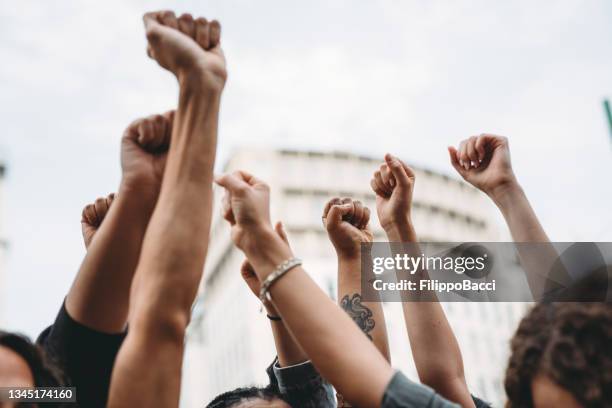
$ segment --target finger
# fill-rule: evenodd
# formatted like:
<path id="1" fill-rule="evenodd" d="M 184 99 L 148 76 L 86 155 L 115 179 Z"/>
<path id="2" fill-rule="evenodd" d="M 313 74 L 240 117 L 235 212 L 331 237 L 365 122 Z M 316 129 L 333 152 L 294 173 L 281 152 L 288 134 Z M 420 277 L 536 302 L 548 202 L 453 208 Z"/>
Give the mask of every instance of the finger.
<path id="1" fill-rule="evenodd" d="M 282 240 L 287 244 L 289 244 L 288 238 L 283 226 L 282 222 L 278 221 L 275 226 L 275 230 Z"/>
<path id="2" fill-rule="evenodd" d="M 222 217 L 232 225 L 236 224 L 235 223 L 235 219 L 231 206 L 231 196 L 228 192 L 227 189 L 222 199 Z"/>
<path id="3" fill-rule="evenodd" d="M 179 17 L 178 22 L 178 30 L 191 38 L 195 40 L 195 24 L 192 15 L 188 13 L 184 13 Z"/>
<path id="4" fill-rule="evenodd" d="M 361 226 L 360 224 L 359 229 L 366 229 L 369 223 L 371 213 L 369 208 L 364 206 L 364 215 L 362 219 Z"/>
<path id="5" fill-rule="evenodd" d="M 462 175 L 464 170 L 459 161 L 458 156 L 458 152 L 456 148 L 452 146 L 448 146 L 447 149 L 448 150 L 451 163 L 455 170 Z"/>
<path id="6" fill-rule="evenodd" d="M 204 50 L 208 50 L 210 47 L 210 35 L 209 24 L 207 19 L 200 17 L 195 20 L 195 40 Z"/>
<path id="7" fill-rule="evenodd" d="M 465 140 L 460 143 L 459 154 L 459 159 L 460 163 L 465 170 L 469 170 L 470 166 L 470 161 L 469 157 L 467 153 L 467 144 L 468 140 Z"/>
<path id="8" fill-rule="evenodd" d="M 478 155 L 478 154 L 475 148 L 475 143 L 477 138 L 475 136 L 471 136 L 473 137 L 469 138 L 466 144 L 466 152 L 469 159 L 470 164 L 474 166 L 473 167 L 477 168 L 479 164 Z"/>
<path id="9" fill-rule="evenodd" d="M 166 10 L 159 12 L 157 15 L 157 21 L 161 24 L 168 27 L 175 29 L 178 29 L 178 22 L 174 12 L 170 10 Z"/>
<path id="10" fill-rule="evenodd" d="M 385 159 L 395 179 L 398 186 L 403 187 L 407 187 L 411 186 L 411 180 L 406 171 L 402 162 L 396 157 L 390 154 L 386 154 Z"/>
<path id="11" fill-rule="evenodd" d="M 230 193 L 239 195 L 240 194 L 244 194 L 249 188 L 249 184 L 242 178 L 238 176 L 234 173 L 230 174 L 225 174 L 216 178 L 215 179 L 215 183 L 224 188 L 228 190 Z"/>
<path id="12" fill-rule="evenodd" d="M 341 202 L 340 198 L 336 197 L 335 197 L 331 199 L 326 203 L 326 204 L 323 211 L 322 218 L 324 219 L 326 218 L 329 211 L 333 204 L 340 204 Z"/>
<path id="13" fill-rule="evenodd" d="M 341 199 L 341 202 L 344 206 L 344 204 L 349 205 L 351 206 L 351 210 L 346 214 L 344 215 L 343 220 L 351 222 L 355 214 L 355 207 L 352 198 L 348 197 L 345 197 Z"/>
<path id="14" fill-rule="evenodd" d="M 479 161 L 481 162 L 485 160 L 486 154 L 486 142 L 487 138 L 484 134 L 477 137 L 475 143 L 474 147 L 478 154 Z"/>
<path id="15" fill-rule="evenodd" d="M 374 180 L 375 180 L 378 187 L 378 188 L 384 192 L 383 196 L 388 196 L 392 194 L 392 189 L 389 188 L 387 184 L 385 184 L 382 178 L 382 173 L 378 169 L 374 174 Z"/>
<path id="16" fill-rule="evenodd" d="M 388 194 L 378 186 L 378 184 L 375 178 L 372 178 L 370 182 L 370 184 L 371 188 L 376 195 L 383 197 L 388 197 Z"/>
<path id="17" fill-rule="evenodd" d="M 242 263 L 240 269 L 241 275 L 246 281 L 246 279 L 250 279 L 256 276 L 255 271 L 248 259 L 244 259 Z"/>
<path id="18" fill-rule="evenodd" d="M 395 182 L 393 178 L 392 174 L 389 168 L 386 164 L 382 164 L 379 169 L 381 176 L 381 178 L 385 186 L 391 191 L 393 189 Z"/>
<path id="19" fill-rule="evenodd" d="M 250 173 L 242 170 L 237 170 L 239 171 L 234 172 L 234 175 L 240 178 L 244 181 L 251 186 L 262 185 L 268 186 L 267 185 L 263 180 L 259 179 Z"/>
<path id="20" fill-rule="evenodd" d="M 89 204 L 84 207 L 82 214 L 81 222 L 90 225 L 94 226 L 96 222 L 96 213 L 93 204 Z"/>
<path id="21" fill-rule="evenodd" d="M 108 210 L 108 207 L 107 202 L 105 198 L 98 198 L 94 203 L 94 208 L 96 219 L 96 225 L 99 226 L 102 222 Z"/>
<path id="22" fill-rule="evenodd" d="M 359 201 L 353 201 L 354 209 L 354 215 L 352 221 L 351 219 L 351 224 L 357 228 L 360 228 L 360 226 L 363 220 L 364 214 L 365 213 L 363 204 Z"/>
<path id="23" fill-rule="evenodd" d="M 215 48 L 220 43 L 221 31 L 221 27 L 220 23 L 216 20 L 214 20 L 210 22 L 209 26 L 210 44 L 210 48 Z"/>

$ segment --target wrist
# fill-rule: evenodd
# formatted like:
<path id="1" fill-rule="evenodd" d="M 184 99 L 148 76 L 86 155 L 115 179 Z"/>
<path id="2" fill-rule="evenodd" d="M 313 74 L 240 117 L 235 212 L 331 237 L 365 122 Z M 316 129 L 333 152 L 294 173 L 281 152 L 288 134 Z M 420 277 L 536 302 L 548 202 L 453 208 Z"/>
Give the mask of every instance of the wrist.
<path id="1" fill-rule="evenodd" d="M 338 280 L 339 284 L 344 281 L 360 281 L 361 275 L 361 260 L 360 256 L 358 257 L 338 257 Z"/>
<path id="2" fill-rule="evenodd" d="M 270 226 L 261 227 L 249 232 L 249 237 L 241 248 L 253 266 L 257 274 L 259 279 L 263 281 L 276 267 L 285 261 L 293 257 L 293 255 L 289 247 Z"/>
<path id="3" fill-rule="evenodd" d="M 126 204 L 130 207 L 138 209 L 140 213 L 151 215 L 155 207 L 159 193 L 159 186 L 153 185 L 146 183 L 141 183 L 124 178 L 121 182 L 117 195 L 117 202 Z"/>
<path id="4" fill-rule="evenodd" d="M 497 186 L 489 192 L 486 193 L 498 207 L 503 210 L 512 201 L 525 195 L 522 188 L 515 178 L 514 180 L 501 184 Z"/>
<path id="5" fill-rule="evenodd" d="M 383 228 L 390 242 L 416 242 L 416 233 L 412 222 L 409 216 L 401 219 L 395 220 L 383 226 Z"/>
<path id="6" fill-rule="evenodd" d="M 220 99 L 221 94 L 225 84 L 225 80 L 224 76 L 215 74 L 205 69 L 195 68 L 188 68 L 190 69 L 179 70 L 177 74 L 181 95 L 189 97 L 197 95 L 210 97 L 212 99 Z"/>

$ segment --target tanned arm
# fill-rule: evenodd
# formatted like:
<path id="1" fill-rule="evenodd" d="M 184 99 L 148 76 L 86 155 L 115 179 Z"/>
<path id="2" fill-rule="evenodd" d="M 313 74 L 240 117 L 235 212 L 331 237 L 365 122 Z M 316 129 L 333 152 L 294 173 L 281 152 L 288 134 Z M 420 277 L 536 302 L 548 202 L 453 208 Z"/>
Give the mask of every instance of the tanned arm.
<path id="1" fill-rule="evenodd" d="M 135 121 L 125 130 L 121 144 L 122 181 L 117 195 L 105 199 L 101 198 L 84 210 L 82 223 L 84 239 L 88 251 L 66 298 L 66 310 L 74 320 L 92 329 L 107 333 L 119 333 L 125 329 L 128 317 L 130 288 L 140 253 L 143 237 L 158 196 L 166 158 L 166 153 L 171 131 L 173 111 L 162 115 L 155 115 Z M 89 221 L 93 222 L 105 218 L 104 224 L 95 225 L 95 231 Z"/>
<path id="2" fill-rule="evenodd" d="M 553 277 L 549 272 L 558 259 L 558 254 L 552 245 L 544 245 L 550 242 L 546 234 L 516 177 L 512 168 L 508 141 L 505 137 L 488 134 L 481 134 L 462 141 L 458 149 L 449 146 L 449 152 L 451 163 L 457 172 L 468 182 L 488 195 L 500 210 L 506 221 L 517 247 L 522 266 L 526 272 L 528 282 L 535 300 L 539 300 L 554 289 L 571 283 L 571 279 L 564 269 L 556 269 Z M 539 245 L 523 245 L 526 243 L 543 243 Z"/>
<path id="3" fill-rule="evenodd" d="M 146 13 L 144 19 L 149 47 L 149 55 L 162 66 L 176 75 L 180 88 L 179 101 L 173 126 L 171 143 L 159 198 L 145 236 L 136 274 L 139 285 L 133 297 L 133 315 L 130 322 L 130 331 L 118 355 L 112 378 L 109 402 L 109 407 L 125 407 L 143 406 L 178 407 L 185 332 L 190 316 L 190 312 L 202 274 L 207 250 L 211 216 L 213 167 L 215 159 L 218 117 L 221 94 L 225 80 L 225 62 L 219 45 L 220 27 L 216 21 L 209 23 L 203 19 L 194 20 L 190 15 L 184 14 L 177 20 L 171 12 Z"/>
<path id="4" fill-rule="evenodd" d="M 433 295 L 430 299 L 435 301 L 409 300 L 402 303 L 404 318 L 417 371 L 421 382 L 431 387 L 443 396 L 466 407 L 473 407 L 474 405 L 465 380 L 462 356 L 457 340 L 441 306 Z M 377 211 L 380 222 L 390 242 L 400 242 L 413 243 L 417 241 L 417 236 L 413 226 L 411 215 L 411 206 L 415 176 L 413 171 L 396 157 L 386 154 L 384 163 L 374 174 L 371 185 L 376 195 Z M 419 276 L 424 279 L 427 271 L 419 271 Z"/>

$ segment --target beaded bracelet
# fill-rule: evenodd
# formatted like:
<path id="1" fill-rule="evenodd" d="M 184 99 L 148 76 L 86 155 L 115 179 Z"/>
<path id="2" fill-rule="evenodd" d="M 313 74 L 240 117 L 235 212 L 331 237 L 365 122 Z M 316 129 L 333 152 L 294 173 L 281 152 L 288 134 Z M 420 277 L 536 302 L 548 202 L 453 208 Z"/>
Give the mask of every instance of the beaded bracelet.
<path id="1" fill-rule="evenodd" d="M 266 301 L 272 302 L 269 292 L 271 286 L 281 277 L 289 271 L 294 268 L 302 264 L 301 260 L 297 258 L 292 258 L 285 261 L 277 267 L 273 272 L 268 275 L 262 283 L 261 286 L 259 297 L 262 303 Z"/>

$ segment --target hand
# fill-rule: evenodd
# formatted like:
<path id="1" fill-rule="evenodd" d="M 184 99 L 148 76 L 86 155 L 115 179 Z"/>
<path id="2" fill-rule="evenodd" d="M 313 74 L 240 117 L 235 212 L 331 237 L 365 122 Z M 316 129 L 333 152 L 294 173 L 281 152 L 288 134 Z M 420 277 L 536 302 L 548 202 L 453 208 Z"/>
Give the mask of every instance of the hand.
<path id="1" fill-rule="evenodd" d="M 256 297 L 259 298 L 260 295 L 261 283 L 252 265 L 247 258 L 242 263 L 240 270 L 242 278 Z M 275 230 L 279 237 L 289 246 L 288 238 L 284 230 L 281 221 L 275 224 Z M 278 314 L 275 308 L 270 302 L 266 301 L 264 305 L 269 315 L 277 316 Z"/>
<path id="2" fill-rule="evenodd" d="M 269 186 L 245 171 L 238 171 L 231 174 L 225 174 L 214 181 L 226 190 L 222 205 L 224 217 L 232 227 L 231 235 L 234 243 L 237 247 L 246 252 L 257 244 L 258 235 L 272 231 L 269 210 Z"/>
<path id="3" fill-rule="evenodd" d="M 414 173 L 411 168 L 395 157 L 388 153 L 385 157 L 385 161 L 374 174 L 371 182 L 371 186 L 376 195 L 376 204 L 378 217 L 381 225 L 388 234 L 392 229 L 403 228 L 412 223 L 411 218 L 411 207 L 415 177 Z"/>
<path id="4" fill-rule="evenodd" d="M 209 22 L 204 18 L 198 18 L 194 20 L 190 14 L 183 14 L 177 19 L 172 11 L 147 12 L 143 17 L 148 43 L 147 54 L 154 59 L 164 68 L 172 72 L 180 81 L 193 75 L 205 79 L 204 85 L 221 92 L 227 78 L 225 59 L 220 46 L 221 27 L 218 21 L 214 20 Z"/>
<path id="5" fill-rule="evenodd" d="M 152 195 L 156 199 L 161 186 L 171 135 L 174 115 L 174 111 L 169 111 L 162 115 L 154 115 L 134 121 L 124 132 L 121 145 L 121 161 L 123 174 L 122 186 Z"/>
<path id="6" fill-rule="evenodd" d="M 488 195 L 492 198 L 507 187 L 517 183 L 511 164 L 509 146 L 507 138 L 488 134 L 482 134 L 478 136 L 473 136 L 461 142 L 458 150 L 453 147 L 448 147 L 451 162 L 456 171 L 468 182 Z"/>
<path id="7" fill-rule="evenodd" d="M 87 205 L 82 212 L 82 217 L 81 221 L 83 238 L 86 249 L 88 248 L 94 236 L 107 214 L 113 201 L 115 196 L 113 193 L 104 198 L 99 198 L 92 204 Z"/>
<path id="8" fill-rule="evenodd" d="M 340 260 L 358 259 L 360 256 L 361 242 L 372 242 L 373 236 L 371 232 L 368 228 L 368 224 L 370 216 L 370 210 L 359 201 L 355 201 L 349 198 L 332 198 L 326 205 L 323 212 L 323 222 L 329 237 L 336 250 L 338 256 Z"/>

